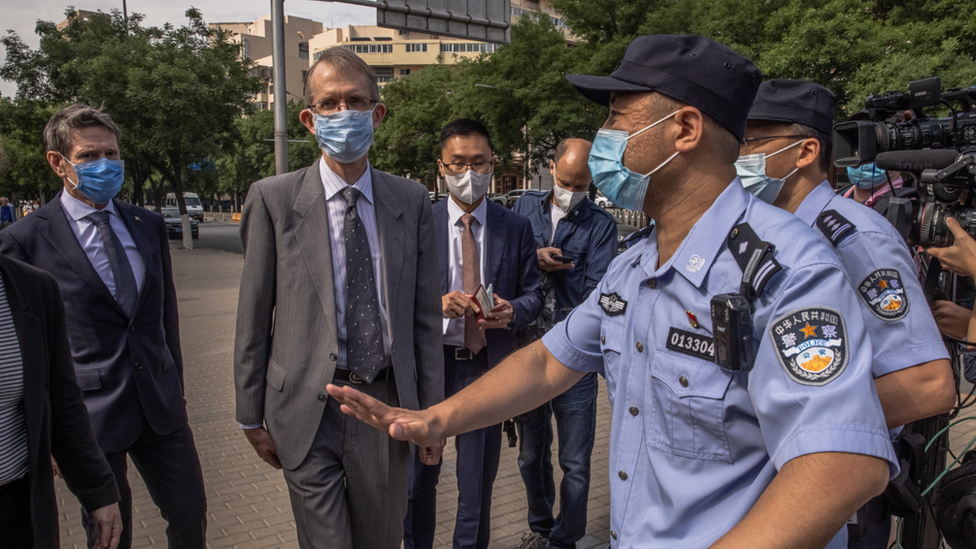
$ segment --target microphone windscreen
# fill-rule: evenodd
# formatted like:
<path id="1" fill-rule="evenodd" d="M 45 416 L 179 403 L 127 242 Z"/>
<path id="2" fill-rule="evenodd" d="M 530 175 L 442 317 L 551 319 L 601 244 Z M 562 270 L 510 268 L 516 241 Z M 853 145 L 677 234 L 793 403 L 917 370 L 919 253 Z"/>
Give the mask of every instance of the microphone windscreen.
<path id="1" fill-rule="evenodd" d="M 880 153 L 876 156 L 875 162 L 878 168 L 885 170 L 904 171 L 919 173 L 926 169 L 933 169 L 940 170 L 954 164 L 959 155 L 957 151 L 949 149 L 930 149 L 924 150 L 893 151 Z"/>

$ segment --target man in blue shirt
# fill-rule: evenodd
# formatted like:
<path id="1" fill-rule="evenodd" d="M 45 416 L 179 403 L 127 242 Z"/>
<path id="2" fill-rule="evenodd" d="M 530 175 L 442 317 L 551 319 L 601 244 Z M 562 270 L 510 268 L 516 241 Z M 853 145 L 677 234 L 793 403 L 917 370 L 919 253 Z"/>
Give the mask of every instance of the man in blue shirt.
<path id="1" fill-rule="evenodd" d="M 554 184 L 552 191 L 528 191 L 516 202 L 513 211 L 530 219 L 536 244 L 539 267 L 543 274 L 544 310 L 531 328 L 540 336 L 565 317 L 589 295 L 603 277 L 616 252 L 616 223 L 612 216 L 591 201 L 586 195 L 592 180 L 587 162 L 592 143 L 582 139 L 567 139 L 560 142 L 550 163 Z M 585 535 L 587 506 L 590 477 L 590 459 L 594 443 L 597 388 L 596 373 L 589 373 L 562 395 L 519 417 L 521 440 L 519 466 L 528 497 L 528 518 L 530 529 L 523 537 L 520 549 L 575 548 L 576 542 Z M 559 517 L 553 517 L 555 490 L 551 454 L 553 413 L 556 417 L 559 438 L 559 463 L 563 473 L 560 489 Z"/>
<path id="2" fill-rule="evenodd" d="M 13 206 L 9 204 L 9 201 L 7 197 L 0 197 L 0 229 L 5 228 L 14 222 L 16 219 Z"/>
<path id="3" fill-rule="evenodd" d="M 654 230 L 614 260 L 603 280 L 585 301 L 538 343 L 523 349 L 452 398 L 421 412 L 394 409 L 345 387 L 326 388 L 351 413 L 398 438 L 427 443 L 530 409 L 571 387 L 589 371 L 605 375 L 613 411 L 610 440 L 611 547 L 736 547 L 761 548 L 846 546 L 845 522 L 863 503 L 883 490 L 888 478 L 898 470 L 871 375 L 872 349 L 853 290 L 828 243 L 800 220 L 749 195 L 737 180 L 734 164 L 761 73 L 751 62 L 705 37 L 658 35 L 635 38 L 611 77 L 568 76 L 585 97 L 610 107 L 610 116 L 595 139 L 589 162 L 594 182 L 615 205 L 642 210 L 656 221 Z M 752 337 L 730 338 L 732 327 Z"/>
<path id="4" fill-rule="evenodd" d="M 890 429 L 950 410 L 955 402 L 955 389 L 947 351 L 926 302 L 909 249 L 892 225 L 874 210 L 835 193 L 827 180 L 832 145 L 830 137 L 836 102 L 830 90 L 813 82 L 778 79 L 763 82 L 750 113 L 740 160 L 764 158 L 765 172 L 745 173 L 740 169 L 740 176 L 748 189 L 780 187 L 780 192 L 758 192 L 772 204 L 794 214 L 829 240 L 855 289 L 866 328 L 871 335 L 874 353 L 871 369 Z M 851 548 L 888 547 L 890 519 L 880 498 L 862 510 L 850 528 Z"/>

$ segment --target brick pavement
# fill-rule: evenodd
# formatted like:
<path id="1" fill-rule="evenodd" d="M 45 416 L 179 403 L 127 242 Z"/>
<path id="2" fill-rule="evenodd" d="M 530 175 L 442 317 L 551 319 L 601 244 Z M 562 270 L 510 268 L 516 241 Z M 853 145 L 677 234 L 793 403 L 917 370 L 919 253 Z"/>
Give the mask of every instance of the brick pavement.
<path id="1" fill-rule="evenodd" d="M 242 265 L 242 255 L 205 249 L 183 250 L 173 248 L 173 265 L 180 305 L 188 410 L 203 468 L 209 507 L 208 547 L 212 548 L 259 549 L 297 549 L 294 524 L 283 477 L 257 457 L 235 423 L 232 361 L 237 295 Z M 491 549 L 515 548 L 526 529 L 526 498 L 516 462 L 517 450 L 504 447 L 493 496 Z M 609 524 L 608 454 L 610 409 L 601 383 L 587 531 L 579 549 L 606 548 Z M 130 466 L 129 478 L 133 491 L 133 547 L 166 546 L 165 525 L 136 471 Z M 438 490 L 437 548 L 449 548 L 457 502 L 453 444 L 449 442 Z M 60 479 L 57 483 L 63 548 L 84 549 L 85 543 L 77 501 Z M 961 449 L 976 433 L 976 420 L 954 428 L 951 437 L 953 449 Z"/>

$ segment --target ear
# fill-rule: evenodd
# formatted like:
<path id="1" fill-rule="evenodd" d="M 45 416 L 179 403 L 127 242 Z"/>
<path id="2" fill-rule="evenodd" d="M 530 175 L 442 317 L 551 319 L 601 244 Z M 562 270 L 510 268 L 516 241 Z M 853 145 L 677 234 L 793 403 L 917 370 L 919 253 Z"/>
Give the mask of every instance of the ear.
<path id="1" fill-rule="evenodd" d="M 550 173 L 550 174 L 554 176 L 554 170 L 555 164 L 553 159 L 550 159 L 549 169 Z"/>
<path id="2" fill-rule="evenodd" d="M 803 141 L 799 146 L 800 154 L 796 162 L 796 167 L 799 169 L 803 169 L 817 162 L 821 149 L 819 141 L 817 139 L 809 138 Z"/>
<path id="3" fill-rule="evenodd" d="M 437 163 L 439 172 L 442 177 L 446 180 L 446 176 L 442 162 L 440 159 L 437 159 Z"/>
<path id="4" fill-rule="evenodd" d="M 46 158 L 53 171 L 62 179 L 68 177 L 68 170 L 70 166 L 56 151 L 48 151 L 46 154 Z"/>
<path id="5" fill-rule="evenodd" d="M 300 112 L 299 118 L 301 123 L 313 134 L 315 133 L 314 122 L 314 117 L 310 110 L 306 109 Z"/>
<path id="6" fill-rule="evenodd" d="M 701 142 L 704 132 L 705 120 L 704 116 L 697 108 L 689 106 L 684 106 L 673 117 L 674 124 L 671 125 L 675 147 L 678 152 L 685 153 L 689 152 L 698 147 Z"/>
<path id="7" fill-rule="evenodd" d="M 382 103 L 377 103 L 373 111 L 373 127 L 374 131 L 378 129 L 386 113 L 386 106 Z"/>

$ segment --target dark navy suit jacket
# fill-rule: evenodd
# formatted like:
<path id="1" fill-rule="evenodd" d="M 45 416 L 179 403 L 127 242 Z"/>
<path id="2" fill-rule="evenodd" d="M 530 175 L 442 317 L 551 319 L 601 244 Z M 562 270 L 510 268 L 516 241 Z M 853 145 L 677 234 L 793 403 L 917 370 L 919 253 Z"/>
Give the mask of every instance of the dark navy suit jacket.
<path id="1" fill-rule="evenodd" d="M 128 229 L 145 262 L 145 277 L 133 318 L 127 317 L 93 267 L 74 234 L 59 197 L 0 233 L 0 253 L 18 259 L 50 273 L 58 282 L 65 309 L 68 333 L 77 382 L 82 390 L 97 440 L 105 454 L 121 451 L 132 445 L 143 429 L 144 421 L 158 434 L 169 434 L 187 424 L 183 390 L 183 366 L 179 336 L 177 303 L 166 228 L 163 218 L 156 213 L 115 200 L 116 211 Z"/>
<path id="2" fill-rule="evenodd" d="M 491 201 L 487 201 L 486 225 L 483 245 L 487 246 L 485 250 L 485 264 L 482 270 L 485 274 L 484 287 L 492 283 L 494 293 L 511 303 L 516 315 L 515 326 L 504 329 L 490 329 L 485 331 L 489 365 L 493 367 L 518 348 L 515 333 L 518 328 L 535 320 L 541 312 L 543 295 L 540 286 L 540 276 L 535 242 L 530 222 L 525 217 L 518 215 Z M 448 214 L 447 205 L 453 199 L 449 196 L 432 207 L 440 261 L 442 295 L 447 294 L 449 290 Z"/>

